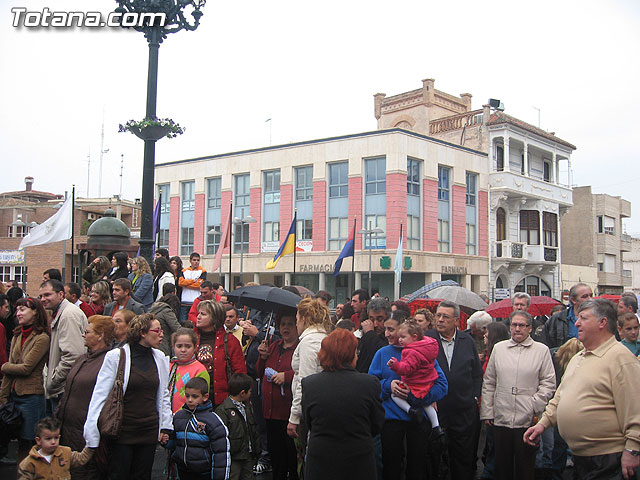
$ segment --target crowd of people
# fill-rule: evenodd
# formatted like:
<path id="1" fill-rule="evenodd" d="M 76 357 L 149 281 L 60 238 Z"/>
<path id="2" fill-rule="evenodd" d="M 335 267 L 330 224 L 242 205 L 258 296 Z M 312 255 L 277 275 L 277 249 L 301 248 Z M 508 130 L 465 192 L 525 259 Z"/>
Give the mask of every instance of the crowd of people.
<path id="1" fill-rule="evenodd" d="M 297 308 L 277 307 L 275 315 L 234 304 L 223 286 L 209 280 L 197 253 L 192 253 L 185 269 L 180 258 L 159 248 L 152 266 L 142 257 L 129 258 L 123 251 L 93 260 L 82 275 L 82 284 L 63 283 L 59 270 L 44 271 L 38 297 L 25 296 L 17 284 L 2 285 L 0 296 L 0 408 L 21 412 L 17 441 L 18 478 L 150 479 L 158 444 L 166 447 L 166 478 L 193 479 L 248 479 L 270 470 L 273 480 L 320 479 L 562 479 L 568 456 L 572 457 L 575 479 L 634 479 L 640 462 L 640 406 L 634 401 L 640 386 L 638 302 L 634 294 L 624 294 L 618 303 L 594 298 L 590 287 L 580 283 L 571 288 L 569 305 L 544 318 L 529 315 L 530 297 L 521 291 L 512 298 L 513 312 L 506 319 L 494 319 L 483 310 L 473 313 L 462 331 L 460 305 L 443 299 L 432 313 L 358 289 L 331 313 L 331 295 L 323 290 L 300 299 Z M 0 455 L 7 462 L 9 435 L 0 435 Z M 483 428 L 482 469 L 478 469 L 479 444 Z"/>

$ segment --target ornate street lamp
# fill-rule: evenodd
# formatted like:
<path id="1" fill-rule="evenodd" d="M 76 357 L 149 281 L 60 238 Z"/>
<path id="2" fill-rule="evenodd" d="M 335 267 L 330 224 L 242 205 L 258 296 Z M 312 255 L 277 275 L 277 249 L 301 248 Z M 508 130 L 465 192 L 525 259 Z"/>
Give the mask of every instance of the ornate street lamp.
<path id="1" fill-rule="evenodd" d="M 158 55 L 160 43 L 171 33 L 175 33 L 183 29 L 193 31 L 198 27 L 203 14 L 201 10 L 204 6 L 206 0 L 115 0 L 120 6 L 114 10 L 124 16 L 132 13 L 137 15 L 148 14 L 157 14 L 155 19 L 142 25 L 122 28 L 132 28 L 137 31 L 143 32 L 149 46 L 149 57 L 146 108 L 146 119 L 156 118 L 158 63 Z M 151 263 L 153 255 L 153 209 L 154 189 L 155 141 L 166 135 L 166 131 L 161 135 L 150 130 L 146 136 L 144 131 L 139 135 L 144 141 L 144 153 L 142 199 L 140 247 L 140 255 L 144 257 Z M 159 25 L 161 16 L 165 15 L 163 25 Z"/>

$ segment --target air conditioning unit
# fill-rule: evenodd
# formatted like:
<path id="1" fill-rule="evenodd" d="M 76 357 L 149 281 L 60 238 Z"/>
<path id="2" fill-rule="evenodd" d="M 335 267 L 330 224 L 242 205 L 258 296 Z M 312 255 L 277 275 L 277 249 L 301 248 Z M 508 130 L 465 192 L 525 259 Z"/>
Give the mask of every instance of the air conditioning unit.
<path id="1" fill-rule="evenodd" d="M 88 213 L 88 220 L 97 220 L 99 217 L 99 215 L 95 213 Z"/>

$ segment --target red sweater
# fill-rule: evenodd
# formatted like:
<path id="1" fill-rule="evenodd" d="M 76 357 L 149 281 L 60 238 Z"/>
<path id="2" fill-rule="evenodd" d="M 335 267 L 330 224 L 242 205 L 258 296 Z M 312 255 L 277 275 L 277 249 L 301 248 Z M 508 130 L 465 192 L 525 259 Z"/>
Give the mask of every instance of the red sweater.
<path id="1" fill-rule="evenodd" d="M 268 419 L 288 421 L 289 417 L 292 400 L 291 384 L 293 379 L 294 373 L 291 365 L 292 357 L 298 343 L 287 349 L 283 349 L 283 340 L 280 339 L 270 345 L 269 351 L 269 355 L 265 361 L 259 356 L 256 366 L 256 370 L 258 377 L 262 377 L 262 393 L 263 397 L 262 402 L 264 418 Z M 284 371 L 285 375 L 285 380 L 283 385 L 278 385 L 267 381 L 264 372 L 268 366 L 279 373 Z M 284 396 L 283 396 L 281 387 L 284 387 Z"/>
<path id="2" fill-rule="evenodd" d="M 215 406 L 221 404 L 228 395 L 228 382 L 225 361 L 224 338 L 225 335 L 224 326 L 215 332 L 200 332 L 196 356 L 197 360 L 205 366 L 211 377 L 210 388 L 210 397 Z M 233 334 L 228 334 L 228 352 L 232 369 L 234 373 L 247 373 L 246 366 L 240 343 Z"/>

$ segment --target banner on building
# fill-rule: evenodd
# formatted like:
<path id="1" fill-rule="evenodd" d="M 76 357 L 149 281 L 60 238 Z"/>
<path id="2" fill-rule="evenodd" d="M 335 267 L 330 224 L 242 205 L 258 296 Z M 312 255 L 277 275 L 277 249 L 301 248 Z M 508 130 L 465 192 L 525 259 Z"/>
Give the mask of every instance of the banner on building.
<path id="1" fill-rule="evenodd" d="M 23 250 L 0 250 L 0 264 L 7 265 L 20 265 L 25 263 L 25 254 Z"/>

